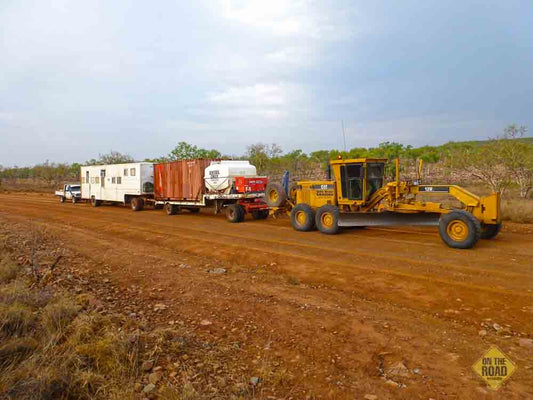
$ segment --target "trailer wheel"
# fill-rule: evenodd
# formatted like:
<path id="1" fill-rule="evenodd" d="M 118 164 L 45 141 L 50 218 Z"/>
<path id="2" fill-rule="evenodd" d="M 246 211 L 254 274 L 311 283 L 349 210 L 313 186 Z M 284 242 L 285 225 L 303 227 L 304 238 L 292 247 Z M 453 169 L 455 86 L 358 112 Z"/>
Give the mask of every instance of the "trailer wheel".
<path id="1" fill-rule="evenodd" d="M 339 219 L 339 211 L 338 207 L 331 205 L 325 205 L 320 207 L 317 211 L 316 216 L 316 225 L 319 231 L 326 234 L 334 234 L 338 233 L 339 229 L 338 223 Z"/>
<path id="2" fill-rule="evenodd" d="M 65 197 L 64 196 L 60 196 L 59 200 L 60 202 L 61 203 L 65 203 Z"/>
<path id="3" fill-rule="evenodd" d="M 144 206 L 144 202 L 142 198 L 138 197 L 135 197 L 131 199 L 131 203 L 130 201 L 132 211 L 139 211 L 143 210 Z"/>
<path id="4" fill-rule="evenodd" d="M 441 238 L 449 247 L 461 249 L 472 248 L 479 239 L 481 235 L 481 226 L 478 220 L 469 212 L 462 210 L 456 210 L 441 216 L 439 223 L 439 231 Z"/>
<path id="5" fill-rule="evenodd" d="M 269 215 L 269 211 L 268 209 L 266 210 L 255 210 L 251 212 L 253 218 L 257 220 L 261 220 L 266 219 Z"/>
<path id="6" fill-rule="evenodd" d="M 501 229 L 502 225 L 503 224 L 499 223 L 497 224 L 482 224 L 481 227 L 481 236 L 480 234 L 481 239 L 492 239 L 498 235 Z"/>
<path id="7" fill-rule="evenodd" d="M 282 205 L 286 201 L 287 197 L 285 190 L 281 184 L 272 182 L 273 183 L 268 183 L 267 187 L 265 191 L 265 200 L 268 206 L 273 207 L 278 207 Z"/>
<path id="8" fill-rule="evenodd" d="M 179 206 L 167 203 L 164 207 L 167 215 L 175 215 L 179 213 Z"/>
<path id="9" fill-rule="evenodd" d="M 245 212 L 244 208 L 241 205 L 237 204 L 232 204 L 226 207 L 226 216 L 228 221 L 232 223 L 238 223 L 243 221 L 244 220 Z"/>
<path id="10" fill-rule="evenodd" d="M 304 203 L 300 203 L 293 208 L 291 212 L 291 222 L 294 229 L 298 231 L 310 231 L 315 229 L 315 211 L 308 205 Z"/>
<path id="11" fill-rule="evenodd" d="M 92 197 L 91 198 L 91 205 L 94 207 L 99 207 L 101 204 L 101 200 L 97 200 L 94 196 Z"/>

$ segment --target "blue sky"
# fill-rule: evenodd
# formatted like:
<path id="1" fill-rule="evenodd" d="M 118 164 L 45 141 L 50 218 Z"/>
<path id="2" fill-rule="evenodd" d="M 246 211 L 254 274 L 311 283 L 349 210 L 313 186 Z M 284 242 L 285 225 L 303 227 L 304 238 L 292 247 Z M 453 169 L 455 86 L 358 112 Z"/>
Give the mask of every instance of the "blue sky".
<path id="1" fill-rule="evenodd" d="M 515 122 L 533 127 L 533 1 L 320 1 L 230 1 L 66 1 L 0 0 L 0 165 L 26 165 L 50 160 L 60 162 L 83 161 L 114 149 L 141 159 L 166 154 L 181 140 L 228 154 L 243 154 L 250 143 L 279 143 L 285 151 L 301 148 L 305 151 L 342 147 L 341 119 L 345 126 L 347 147 L 375 146 L 384 140 L 416 145 L 439 144 L 451 140 L 482 139 L 499 134 L 505 125 Z"/>

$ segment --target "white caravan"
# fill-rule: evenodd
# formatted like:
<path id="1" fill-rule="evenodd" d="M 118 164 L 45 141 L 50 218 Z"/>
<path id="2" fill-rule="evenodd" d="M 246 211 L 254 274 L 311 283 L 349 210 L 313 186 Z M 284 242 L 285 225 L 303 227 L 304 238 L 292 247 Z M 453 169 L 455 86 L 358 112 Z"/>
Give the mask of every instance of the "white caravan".
<path id="1" fill-rule="evenodd" d="M 131 204 L 133 210 L 138 210 L 142 209 L 146 198 L 153 198 L 153 163 L 141 162 L 131 163 L 106 165 L 84 166 L 81 167 L 81 195 L 82 199 L 90 201 L 94 207 L 101 205 L 102 201 L 111 202 L 119 202 L 125 204 Z"/>

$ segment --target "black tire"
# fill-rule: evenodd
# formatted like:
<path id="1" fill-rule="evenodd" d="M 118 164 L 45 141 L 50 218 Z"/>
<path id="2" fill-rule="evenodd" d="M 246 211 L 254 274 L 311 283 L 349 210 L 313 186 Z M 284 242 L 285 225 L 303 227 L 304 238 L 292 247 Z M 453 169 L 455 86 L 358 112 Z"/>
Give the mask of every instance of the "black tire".
<path id="1" fill-rule="evenodd" d="M 316 225 L 319 231 L 325 234 L 337 234 L 339 230 L 338 222 L 339 220 L 339 210 L 337 206 L 331 205 L 323 205 L 317 210 L 315 220 Z"/>
<path id="2" fill-rule="evenodd" d="M 265 210 L 255 210 L 251 212 L 253 218 L 257 220 L 262 220 L 266 219 L 269 215 L 269 210 L 267 209 Z"/>
<path id="3" fill-rule="evenodd" d="M 167 215 L 175 215 L 179 213 L 179 206 L 167 203 L 168 204 L 165 204 L 164 208 Z"/>
<path id="4" fill-rule="evenodd" d="M 273 207 L 279 207 L 283 205 L 286 201 L 287 197 L 285 190 L 281 184 L 272 182 L 267 185 L 265 192 L 265 200 L 268 206 Z"/>
<path id="5" fill-rule="evenodd" d="M 144 202 L 142 198 L 138 197 L 135 197 L 131 199 L 131 203 L 130 201 L 132 211 L 139 211 L 143 210 L 144 206 Z"/>
<path id="6" fill-rule="evenodd" d="M 95 199 L 94 195 L 92 198 L 91 196 L 91 205 L 94 207 L 99 207 L 101 204 L 101 200 L 99 200 Z"/>
<path id="7" fill-rule="evenodd" d="M 238 223 L 243 221 L 244 220 L 245 212 L 244 208 L 241 205 L 237 204 L 232 204 L 226 207 L 226 217 L 229 222 L 234 223 Z"/>
<path id="8" fill-rule="evenodd" d="M 483 239 L 492 239 L 498 235 L 501 230 L 502 225 L 503 224 L 500 223 L 496 224 L 482 224 L 481 227 L 481 233 L 480 238 Z"/>
<path id="9" fill-rule="evenodd" d="M 308 204 L 302 203 L 297 205 L 292 209 L 291 214 L 291 222 L 294 229 L 298 231 L 310 231 L 315 229 L 315 212 Z"/>
<path id="10" fill-rule="evenodd" d="M 74 205 L 75 204 L 77 203 L 77 198 L 74 196 L 72 196 L 71 201 Z"/>
<path id="11" fill-rule="evenodd" d="M 60 196 L 59 200 L 60 202 L 61 203 L 65 203 L 65 197 L 64 196 Z"/>
<path id="12" fill-rule="evenodd" d="M 473 247 L 479 239 L 481 235 L 481 226 L 479 221 L 469 212 L 462 210 L 456 210 L 449 213 L 441 215 L 439 223 L 439 231 L 441 239 L 451 248 L 466 249 Z"/>

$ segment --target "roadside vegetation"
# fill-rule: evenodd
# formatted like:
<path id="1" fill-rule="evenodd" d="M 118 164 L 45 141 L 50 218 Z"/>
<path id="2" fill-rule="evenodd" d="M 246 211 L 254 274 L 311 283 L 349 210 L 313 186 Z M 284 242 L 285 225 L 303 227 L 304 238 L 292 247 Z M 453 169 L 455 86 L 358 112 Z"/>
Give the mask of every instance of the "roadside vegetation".
<path id="1" fill-rule="evenodd" d="M 373 158 L 400 159 L 402 179 L 418 180 L 418 162 L 423 161 L 421 180 L 426 183 L 456 184 L 500 193 L 504 200 L 502 204 L 504 218 L 518 222 L 531 222 L 533 175 L 533 138 L 526 136 L 528 132 L 527 127 L 513 124 L 505 128 L 501 136 L 483 141 L 449 142 L 443 145 L 415 147 L 393 142 L 384 142 L 373 148 L 353 148 L 347 151 L 334 150 L 317 150 L 308 154 L 299 149 L 284 153 L 281 147 L 275 144 L 256 143 L 248 146 L 246 154 L 242 156 L 225 156 L 215 149 L 204 149 L 182 141 L 166 155 L 144 161 L 159 162 L 198 158 L 247 159 L 257 167 L 259 174 L 266 175 L 275 180 L 279 180 L 285 171 L 290 171 L 292 180 L 303 179 L 325 179 L 328 161 L 339 157 L 346 158 L 369 157 Z M 0 190 L 23 191 L 47 191 L 65 181 L 77 181 L 80 164 L 60 164 L 47 162 L 31 167 L 0 168 Z M 83 165 L 110 164 L 135 161 L 130 155 L 113 151 L 87 161 Z M 386 178 L 390 180 L 394 179 L 394 168 L 391 162 L 386 171 Z"/>
<path id="2" fill-rule="evenodd" d="M 231 365 L 236 353 L 235 346 L 207 342 L 196 336 L 194 327 L 186 325 L 166 326 L 154 325 L 121 312 L 113 312 L 105 303 L 115 294 L 97 279 L 88 286 L 104 288 L 103 298 L 95 297 L 94 293 L 83 291 L 71 283 L 84 279 L 65 267 L 72 261 L 72 255 L 63 250 L 60 258 L 57 254 L 58 238 L 42 228 L 31 225 L 26 227 L 24 235 L 16 236 L 3 227 L 0 234 L 0 398 L 24 400 L 67 399 L 188 399 L 211 398 L 238 399 L 251 397 L 256 389 L 248 377 L 242 374 L 243 367 Z"/>

